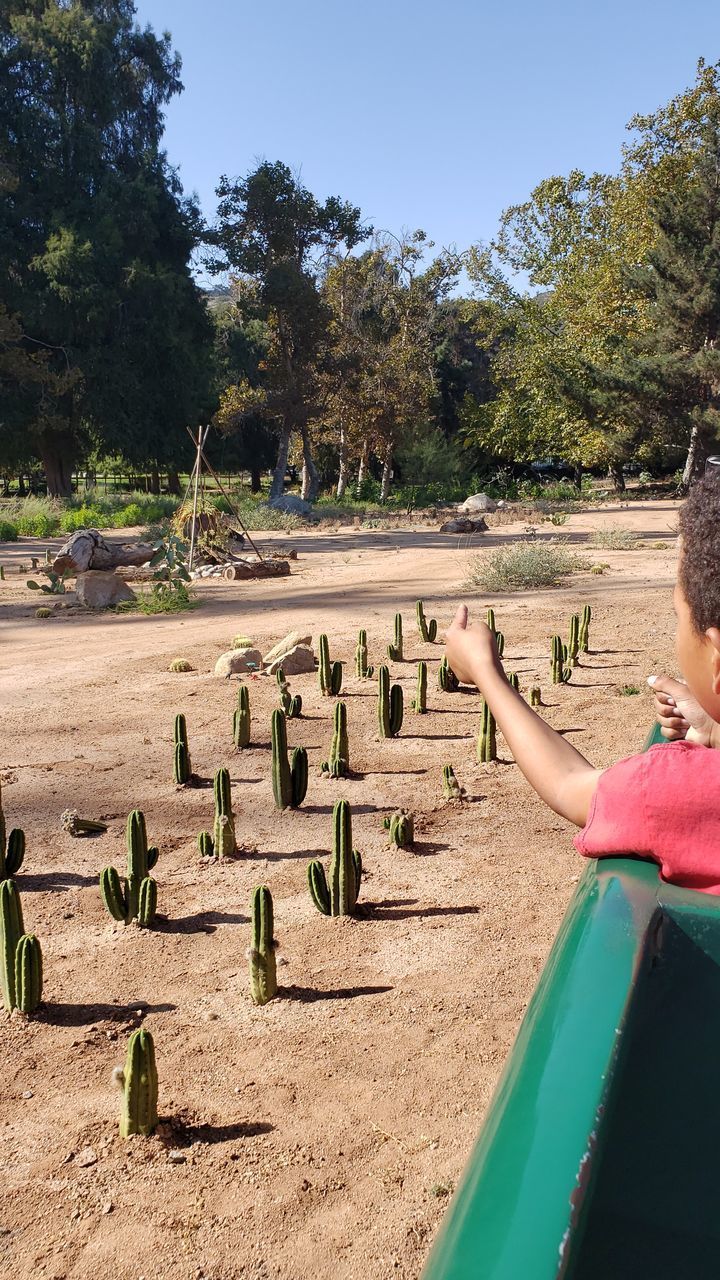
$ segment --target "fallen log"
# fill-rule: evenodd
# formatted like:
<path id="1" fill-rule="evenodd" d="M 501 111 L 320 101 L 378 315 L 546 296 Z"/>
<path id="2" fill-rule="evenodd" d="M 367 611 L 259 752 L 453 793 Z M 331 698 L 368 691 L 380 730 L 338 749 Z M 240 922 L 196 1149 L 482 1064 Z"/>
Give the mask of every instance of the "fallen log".
<path id="1" fill-rule="evenodd" d="M 52 568 L 57 573 L 82 573 L 89 569 L 111 570 L 119 566 L 140 566 L 148 563 L 155 552 L 151 545 L 139 543 L 133 544 L 109 545 L 96 529 L 77 530 L 60 549 L 53 561 Z"/>

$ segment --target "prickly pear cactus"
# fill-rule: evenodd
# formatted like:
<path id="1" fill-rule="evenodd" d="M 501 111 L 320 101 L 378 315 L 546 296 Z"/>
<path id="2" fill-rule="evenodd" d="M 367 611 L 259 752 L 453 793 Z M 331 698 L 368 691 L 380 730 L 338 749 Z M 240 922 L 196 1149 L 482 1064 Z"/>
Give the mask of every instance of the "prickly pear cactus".
<path id="1" fill-rule="evenodd" d="M 269 888 L 260 885 L 254 890 L 251 901 L 252 939 L 250 951 L 250 971 L 251 991 L 254 1004 L 265 1005 L 277 995 L 277 985 L 274 931 L 273 900 Z"/>
<path id="2" fill-rule="evenodd" d="M 389 672 L 387 666 L 383 665 L 379 668 L 378 679 L 378 720 L 380 737 L 395 737 L 399 733 L 403 719 L 403 694 L 402 687 L 397 684 L 390 686 Z"/>
<path id="3" fill-rule="evenodd" d="M 438 683 L 439 687 L 442 691 L 452 693 L 458 691 L 460 682 L 450 667 L 446 656 L 443 656 L 439 665 L 438 674 Z"/>
<path id="4" fill-rule="evenodd" d="M 22 910 L 19 893 L 13 881 L 9 879 L 0 882 L 0 984 L 5 1009 L 9 1011 L 16 1007 L 16 972 L 15 961 L 18 944 L 24 932 Z"/>
<path id="5" fill-rule="evenodd" d="M 423 601 L 419 600 L 416 603 L 416 616 L 419 633 L 422 641 L 426 643 L 433 643 L 437 635 L 437 623 L 436 619 L 426 620 Z"/>
<path id="6" fill-rule="evenodd" d="M 427 709 L 427 663 L 421 660 L 418 664 L 416 694 L 415 698 L 412 702 L 412 709 L 419 714 L 424 714 Z"/>
<path id="7" fill-rule="evenodd" d="M 249 690 L 247 685 L 240 684 L 238 691 L 238 704 L 233 715 L 233 739 L 236 750 L 242 750 L 250 744 L 251 726 Z"/>
<path id="8" fill-rule="evenodd" d="M 335 704 L 334 715 L 334 729 L 329 758 L 322 763 L 322 771 L 328 773 L 330 777 L 336 778 L 348 776 L 349 768 L 349 742 L 347 724 L 347 709 L 345 703 L 339 702 Z"/>
<path id="9" fill-rule="evenodd" d="M 146 1136 L 153 1132 L 158 1122 L 157 1104 L 158 1092 L 158 1081 L 153 1038 L 147 1029 L 141 1028 L 132 1033 L 129 1040 L 124 1071 L 116 1077 L 123 1090 L 123 1101 L 120 1120 L 120 1136 L 124 1138 L 136 1134 Z"/>
<path id="10" fill-rule="evenodd" d="M 481 715 L 481 724 L 477 742 L 477 759 L 480 764 L 497 760 L 496 735 L 496 723 L 488 703 L 483 699 Z"/>
<path id="11" fill-rule="evenodd" d="M 15 954 L 15 996 L 16 1006 L 23 1014 L 33 1014 L 42 1000 L 43 975 L 42 951 L 37 937 L 32 934 L 23 934 L 18 941 Z"/>

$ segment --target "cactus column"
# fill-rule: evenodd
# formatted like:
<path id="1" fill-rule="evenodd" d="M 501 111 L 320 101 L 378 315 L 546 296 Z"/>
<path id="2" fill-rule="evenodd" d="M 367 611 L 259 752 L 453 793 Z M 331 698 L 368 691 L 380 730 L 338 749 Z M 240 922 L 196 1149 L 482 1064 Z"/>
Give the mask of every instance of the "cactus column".
<path id="1" fill-rule="evenodd" d="M 433 643 L 437 635 L 437 623 L 436 619 L 428 620 L 425 618 L 423 601 L 419 600 L 416 603 L 416 616 L 419 633 L 423 642 L 428 643 Z"/>
<path id="2" fill-rule="evenodd" d="M 455 674 L 450 667 L 446 656 L 442 657 L 438 671 L 438 683 L 439 687 L 442 691 L 451 693 L 457 691 L 460 683 Z"/>
<path id="3" fill-rule="evenodd" d="M 373 667 L 368 665 L 368 657 L 367 634 L 365 629 L 360 629 L 358 636 L 358 642 L 356 648 L 356 674 L 358 678 L 367 678 L 372 676 L 374 671 Z"/>
<path id="4" fill-rule="evenodd" d="M 187 733 L 186 720 L 184 714 L 177 714 L 174 723 L 174 780 L 177 785 L 186 785 L 191 781 L 192 772 Z"/>
<path id="5" fill-rule="evenodd" d="M 417 713 L 424 714 L 427 709 L 426 703 L 427 693 L 427 663 L 424 661 L 419 661 L 417 671 L 417 679 L 416 694 L 415 698 L 412 702 L 412 709 Z"/>
<path id="6" fill-rule="evenodd" d="M 590 605 L 586 604 L 583 608 L 580 620 L 579 637 L 579 648 L 581 652 L 588 652 L 589 640 L 589 627 L 592 615 Z"/>
<path id="7" fill-rule="evenodd" d="M 568 662 L 570 666 L 578 666 L 579 636 L 580 638 L 580 616 L 577 614 L 573 614 L 570 621 L 569 636 L 567 650 Z"/>
<path id="8" fill-rule="evenodd" d="M 271 717 L 272 764 L 272 786 L 276 806 L 280 809 L 298 808 L 306 796 L 308 777 L 308 763 L 306 749 L 301 747 L 294 750 L 291 762 L 288 761 L 286 718 L 281 710 L 274 710 Z"/>
<path id="9" fill-rule="evenodd" d="M 120 1121 L 120 1136 L 124 1138 L 134 1134 L 147 1136 L 153 1132 L 158 1122 L 157 1104 L 158 1090 L 158 1081 L 153 1038 L 149 1031 L 141 1028 L 131 1034 L 128 1044 L 125 1067 L 118 1077 L 123 1090 L 123 1103 Z"/>
<path id="10" fill-rule="evenodd" d="M 349 742 L 347 726 L 347 709 L 345 703 L 339 702 L 335 704 L 334 715 L 334 730 L 329 759 L 322 763 L 322 771 L 327 773 L 334 778 L 347 776 L 349 769 Z"/>
<path id="11" fill-rule="evenodd" d="M 388 646 L 387 653 L 390 660 L 399 662 L 403 661 L 403 638 L 402 617 L 400 613 L 396 613 L 394 623 L 394 643 Z"/>
<path id="12" fill-rule="evenodd" d="M 321 634 L 319 638 L 319 657 L 318 676 L 321 693 L 326 696 L 330 695 L 337 696 L 340 691 L 342 683 L 342 664 L 338 661 L 330 663 L 328 638 L 326 634 Z"/>
<path id="13" fill-rule="evenodd" d="M 254 890 L 251 901 L 252 941 L 250 952 L 250 970 L 252 998 L 257 1005 L 264 1005 L 277 995 L 277 985 L 275 953 L 273 903 L 272 896 L 268 887 L 260 886 Z"/>
<path id="14" fill-rule="evenodd" d="M 19 942 L 24 932 L 23 918 L 20 897 L 13 880 L 4 880 L 0 885 L 0 982 L 4 1006 L 9 1011 L 16 1007 L 16 954 Z"/>
<path id="15" fill-rule="evenodd" d="M 481 716 L 481 726 L 477 741 L 477 758 L 480 763 L 491 762 L 497 760 L 496 737 L 496 723 L 487 701 L 483 700 Z"/>
<path id="16" fill-rule="evenodd" d="M 568 651 L 559 635 L 554 635 L 551 642 L 551 671 L 553 684 L 570 682 L 572 669 L 568 662 Z"/>
<path id="17" fill-rule="evenodd" d="M 378 717 L 380 737 L 396 737 L 402 725 L 403 717 L 403 694 L 402 687 L 397 684 L 390 686 L 388 666 L 383 665 L 379 668 L 378 683 Z"/>
<path id="18" fill-rule="evenodd" d="M 156 882 L 148 875 L 158 859 L 158 850 L 155 846 L 148 848 L 144 814 L 136 809 L 128 817 L 126 833 L 128 855 L 127 862 L 127 876 L 123 883 L 114 866 L 106 867 L 101 874 L 100 885 L 104 905 L 113 918 L 126 924 L 136 918 L 140 927 L 151 927 L 155 917 L 157 896 Z"/>
<path id="19" fill-rule="evenodd" d="M 238 692 L 238 704 L 233 715 L 233 739 L 236 750 L 242 750 L 250 744 L 251 723 L 250 712 L 249 689 L 246 685 L 240 685 Z"/>
<path id="20" fill-rule="evenodd" d="M 231 789 L 229 774 L 227 768 L 221 768 L 216 771 L 213 784 L 215 807 L 215 813 L 213 831 L 213 852 L 216 859 L 233 856 L 237 847 L 234 816 L 232 808 Z"/>
<path id="21" fill-rule="evenodd" d="M 334 807 L 332 816 L 333 826 L 333 848 L 329 871 L 329 882 L 322 864 L 317 858 L 308 864 L 308 883 L 312 899 L 318 910 L 327 915 L 352 915 L 359 894 L 362 870 L 361 854 L 352 848 L 352 831 L 350 806 L 346 800 L 339 800 Z"/>

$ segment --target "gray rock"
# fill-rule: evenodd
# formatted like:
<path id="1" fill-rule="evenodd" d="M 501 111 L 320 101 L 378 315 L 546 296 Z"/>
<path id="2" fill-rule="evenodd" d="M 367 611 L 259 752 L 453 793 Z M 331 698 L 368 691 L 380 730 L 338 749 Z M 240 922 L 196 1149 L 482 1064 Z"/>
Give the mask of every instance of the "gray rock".
<path id="1" fill-rule="evenodd" d="M 300 645 L 310 647 L 312 640 L 312 634 L 304 634 L 296 630 L 291 632 L 287 635 L 279 642 L 265 655 L 263 660 L 265 665 L 271 664 L 276 658 L 280 657 L 296 647 Z"/>
<path id="2" fill-rule="evenodd" d="M 253 648 L 246 648 L 227 651 L 218 658 L 214 670 L 214 676 L 228 678 L 232 675 L 247 672 L 259 672 L 262 668 L 262 656 L 260 650 Z"/>
<path id="3" fill-rule="evenodd" d="M 468 516 L 472 516 L 478 513 L 489 512 L 494 512 L 497 508 L 497 503 L 484 493 L 478 493 L 467 498 L 463 503 L 458 505 L 458 512 Z"/>
<path id="4" fill-rule="evenodd" d="M 124 580 L 111 571 L 88 570 L 77 575 L 76 590 L 78 601 L 86 607 L 93 609 L 104 609 L 123 601 L 136 599 L 135 594 Z"/>
<path id="5" fill-rule="evenodd" d="M 312 648 L 302 645 L 297 645 L 287 652 L 276 657 L 266 668 L 267 674 L 274 675 L 281 666 L 286 676 L 290 676 L 315 671 L 315 656 Z"/>
<path id="6" fill-rule="evenodd" d="M 483 518 L 476 519 L 464 518 L 459 518 L 448 521 L 441 525 L 439 531 L 449 533 L 471 533 L 487 531 L 487 524 Z"/>
<path id="7" fill-rule="evenodd" d="M 284 494 L 278 497 L 269 499 L 267 505 L 272 509 L 302 516 L 309 516 L 312 512 L 311 504 L 297 496 L 292 494 Z"/>

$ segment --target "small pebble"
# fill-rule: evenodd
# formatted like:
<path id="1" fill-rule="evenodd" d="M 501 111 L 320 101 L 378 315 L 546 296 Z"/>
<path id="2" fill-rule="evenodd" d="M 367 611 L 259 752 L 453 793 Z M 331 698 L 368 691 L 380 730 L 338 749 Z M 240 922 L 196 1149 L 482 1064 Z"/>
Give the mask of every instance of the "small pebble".
<path id="1" fill-rule="evenodd" d="M 76 1164 L 80 1167 L 88 1167 L 97 1163 L 97 1156 L 93 1148 L 89 1146 L 80 1151 L 76 1159 Z"/>
<path id="2" fill-rule="evenodd" d="M 31 1090 L 24 1090 L 21 1095 L 23 1099 L 29 1099 L 33 1098 L 34 1094 Z"/>
<path id="3" fill-rule="evenodd" d="M 173 1163 L 178 1164 L 186 1163 L 187 1158 L 185 1154 L 178 1150 L 170 1150 L 168 1154 L 168 1160 Z"/>
<path id="4" fill-rule="evenodd" d="M 110 1214 L 113 1210 L 113 1204 L 110 1200 L 103 1205 L 102 1209 L 102 1213 L 105 1215 Z"/>

